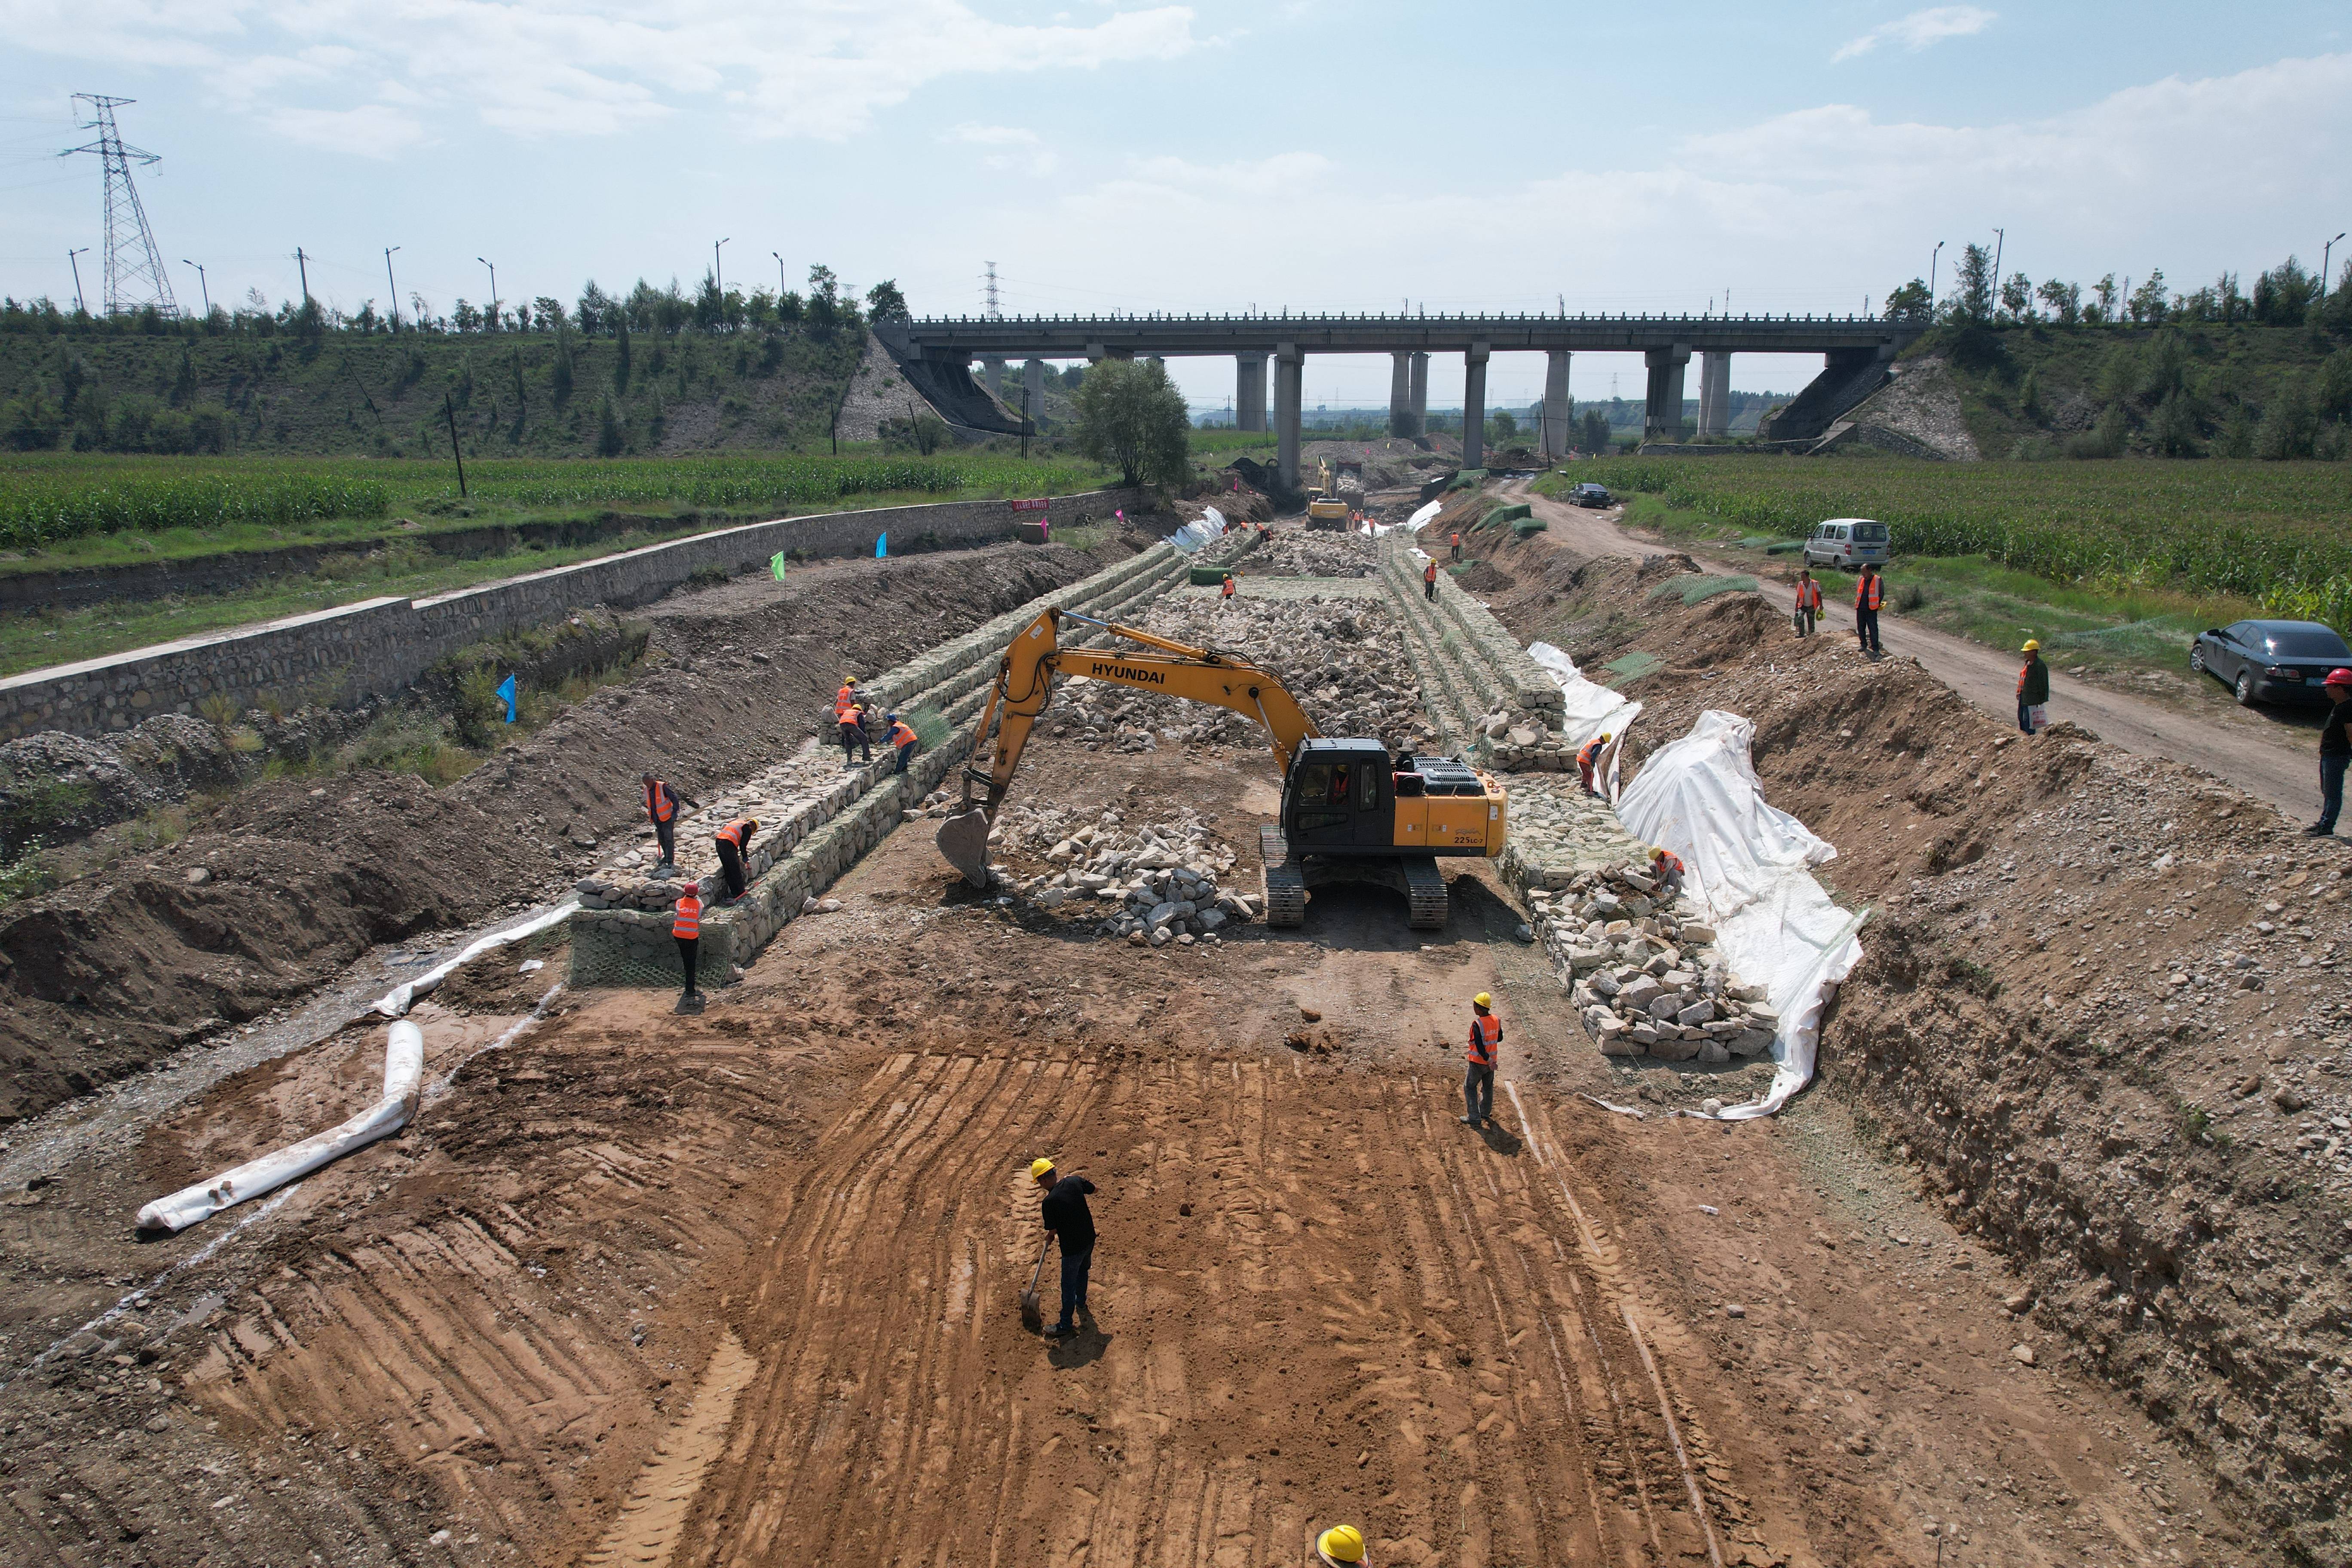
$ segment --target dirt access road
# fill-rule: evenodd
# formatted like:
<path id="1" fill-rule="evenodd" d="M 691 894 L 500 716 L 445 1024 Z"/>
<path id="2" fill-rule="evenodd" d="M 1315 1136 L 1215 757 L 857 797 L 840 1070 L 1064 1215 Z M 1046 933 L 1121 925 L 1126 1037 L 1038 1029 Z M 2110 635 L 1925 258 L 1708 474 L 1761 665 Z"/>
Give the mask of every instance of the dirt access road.
<path id="1" fill-rule="evenodd" d="M 2051 717 L 2070 720 L 2127 752 L 2172 759 L 2227 780 L 2299 823 L 2316 813 L 2316 742 L 2309 733 L 2233 708 L 2197 715 L 2074 679 L 2053 670 Z M 1892 653 L 1913 655 L 1932 674 L 1984 710 L 2014 723 L 2018 656 L 1909 622 L 1889 610 L 1882 612 L 1882 637 Z M 1621 508 L 1594 512 L 1534 494 L 1522 479 L 1501 487 L 1513 500 L 1527 501 L 1574 554 L 1637 557 L 1676 547 L 1638 538 L 1620 528 Z M 1831 635 L 1853 636 L 1852 580 L 1841 574 L 1824 573 L 1824 629 Z M 1691 553 L 1712 572 L 1753 574 L 1752 563 L 1727 563 L 1695 549 Z M 1778 601 L 1784 609 L 1790 601 L 1783 591 Z"/>

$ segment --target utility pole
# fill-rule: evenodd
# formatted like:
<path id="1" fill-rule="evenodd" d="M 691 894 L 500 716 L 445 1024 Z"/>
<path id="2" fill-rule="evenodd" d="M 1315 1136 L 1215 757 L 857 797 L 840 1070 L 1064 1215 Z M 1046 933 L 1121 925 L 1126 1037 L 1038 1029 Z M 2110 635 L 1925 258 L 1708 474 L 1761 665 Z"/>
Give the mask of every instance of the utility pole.
<path id="1" fill-rule="evenodd" d="M 184 264 L 190 266 L 199 272 L 200 285 L 200 291 L 204 300 L 205 319 L 209 319 L 210 313 L 208 289 L 205 268 L 184 258 Z"/>
<path id="2" fill-rule="evenodd" d="M 450 434 L 462 500 L 467 498 L 467 488 L 463 467 L 462 454 L 454 416 L 454 406 L 449 395 L 445 391 L 445 411 Z"/>
<path id="3" fill-rule="evenodd" d="M 110 314 L 151 308 L 171 320 L 180 315 L 166 272 L 131 174 L 131 161 L 152 165 L 160 156 L 123 142 L 117 130 L 112 110 L 136 100 L 87 93 L 73 95 L 75 100 L 90 103 L 94 117 L 81 127 L 99 132 L 96 142 L 62 152 L 60 157 L 87 153 L 100 155 L 103 166 L 106 239 L 105 308 Z"/>
<path id="4" fill-rule="evenodd" d="M 68 253 L 69 264 L 72 268 L 75 280 L 78 310 L 84 315 L 88 315 L 87 307 L 79 276 L 78 256 L 87 252 L 89 247 L 69 248 Z"/>
<path id="5" fill-rule="evenodd" d="M 985 312 L 987 319 L 993 321 L 1001 319 L 996 264 L 993 260 L 986 262 L 985 281 Z"/>
<path id="6" fill-rule="evenodd" d="M 307 283 L 307 255 L 302 247 L 298 246 L 298 249 L 293 258 L 298 260 L 298 269 L 299 274 L 301 289 L 305 310 L 309 309 L 311 303 L 311 299 Z"/>
<path id="7" fill-rule="evenodd" d="M 1024 461 L 1028 454 L 1028 445 L 1031 422 L 1030 412 L 1030 393 L 1024 378 L 1022 401 L 1023 431 L 1021 454 Z"/>
<path id="8" fill-rule="evenodd" d="M 384 258 L 386 261 L 388 288 L 391 291 L 390 297 L 391 308 L 391 329 L 395 334 L 399 328 L 398 298 L 391 258 L 402 247 L 391 247 L 384 250 Z"/>
<path id="9" fill-rule="evenodd" d="M 491 289 L 489 331 L 498 331 L 498 291 L 496 282 L 495 266 L 478 255 L 478 260 L 488 269 Z"/>

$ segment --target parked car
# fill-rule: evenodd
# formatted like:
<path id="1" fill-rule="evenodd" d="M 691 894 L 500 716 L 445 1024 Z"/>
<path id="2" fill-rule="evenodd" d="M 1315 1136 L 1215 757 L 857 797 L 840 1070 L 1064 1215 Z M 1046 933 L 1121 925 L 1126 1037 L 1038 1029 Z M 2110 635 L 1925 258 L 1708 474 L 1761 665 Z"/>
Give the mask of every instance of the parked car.
<path id="1" fill-rule="evenodd" d="M 1607 508 L 1612 504 L 1612 498 L 1605 486 L 1593 482 L 1582 482 L 1573 487 L 1568 498 L 1572 504 L 1592 508 Z"/>
<path id="2" fill-rule="evenodd" d="M 2321 623 L 2288 620 L 2247 620 L 2200 634 L 2192 644 L 2189 656 L 2190 669 L 2213 676 L 2232 689 L 2238 702 L 2248 707 L 2263 702 L 2325 703 L 2329 700 L 2322 687 L 2326 674 L 2334 668 L 2352 666 L 2352 650 L 2334 629 Z"/>
<path id="3" fill-rule="evenodd" d="M 1837 567 L 1854 571 L 1866 563 L 1885 564 L 1889 557 L 1888 529 L 1885 523 L 1866 519 L 1834 519 L 1819 523 L 1804 544 L 1803 558 L 1806 566 Z"/>

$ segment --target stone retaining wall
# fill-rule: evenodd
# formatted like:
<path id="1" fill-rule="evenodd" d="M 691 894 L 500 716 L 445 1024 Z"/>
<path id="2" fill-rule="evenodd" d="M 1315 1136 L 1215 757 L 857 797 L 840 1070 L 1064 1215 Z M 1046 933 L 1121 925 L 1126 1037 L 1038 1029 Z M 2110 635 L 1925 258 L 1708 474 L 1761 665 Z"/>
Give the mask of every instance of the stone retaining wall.
<path id="1" fill-rule="evenodd" d="M 1437 598 L 1429 600 L 1411 535 L 1401 529 L 1383 537 L 1381 576 L 1407 628 L 1406 650 L 1421 680 L 1425 704 L 1449 747 L 1469 759 L 1500 770 L 1559 771 L 1573 767 L 1573 752 L 1562 734 L 1564 699 L 1556 681 L 1527 655 L 1514 636 L 1441 567 L 1436 582 Z M 1489 715 L 1509 716 L 1489 734 Z"/>
<path id="2" fill-rule="evenodd" d="M 659 598 L 706 568 L 734 574 L 762 567 L 779 550 L 811 557 L 870 554 L 885 531 L 899 552 L 1009 540 L 1016 515 L 1004 500 L 978 500 L 825 513 L 724 529 L 425 599 L 379 598 L 251 627 L 206 635 L 0 679 L 0 741 L 49 730 L 90 736 L 127 729 L 159 712 L 194 712 L 201 700 L 217 693 L 244 709 L 274 693 L 291 704 L 347 702 L 400 692 L 436 659 L 471 643 L 543 623 L 586 605 L 629 607 Z M 1056 499 L 1056 521 L 1075 525 L 1145 503 L 1144 492 L 1114 489 Z"/>

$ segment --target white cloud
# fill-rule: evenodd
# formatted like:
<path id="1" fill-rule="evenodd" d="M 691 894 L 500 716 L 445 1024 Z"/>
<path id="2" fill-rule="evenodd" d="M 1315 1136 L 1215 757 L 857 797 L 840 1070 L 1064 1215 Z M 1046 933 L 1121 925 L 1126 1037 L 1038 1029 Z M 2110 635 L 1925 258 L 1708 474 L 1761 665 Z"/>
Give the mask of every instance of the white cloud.
<path id="1" fill-rule="evenodd" d="M 1053 174 L 1059 166 L 1060 160 L 1035 132 L 1025 128 L 965 123 L 953 128 L 940 138 L 944 142 L 996 149 L 982 157 L 982 163 L 992 169 L 1024 172 L 1040 177 Z"/>
<path id="2" fill-rule="evenodd" d="M 1870 53 L 1882 42 L 1898 44 L 1915 54 L 1948 38 L 1970 36 L 1982 31 L 1998 17 L 1996 13 L 1975 5 L 1962 5 L 1929 7 L 1884 24 L 1847 42 L 1832 57 L 1834 63 Z"/>
<path id="3" fill-rule="evenodd" d="M 270 109 L 262 115 L 264 123 L 275 133 L 297 143 L 383 160 L 430 139 L 425 126 L 409 114 L 389 105 L 371 104 L 341 110 L 293 108 Z"/>
<path id="4" fill-rule="evenodd" d="M 0 0 L 0 29 L 21 49 L 62 57 L 183 70 L 203 83 L 221 107 L 276 121 L 289 111 L 280 94 L 306 96 L 294 111 L 348 114 L 373 84 L 388 80 L 450 112 L 471 111 L 490 125 L 522 136 L 607 134 L 674 114 L 701 100 L 727 104 L 752 136 L 844 140 L 928 83 L 948 77 L 1072 69 L 1177 57 L 1197 47 L 1189 6 L 1115 11 L 1089 24 L 1023 25 L 991 21 L 960 0 L 790 0 L 748 7 L 719 0 Z"/>

